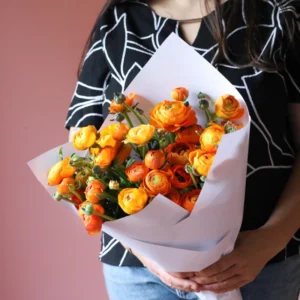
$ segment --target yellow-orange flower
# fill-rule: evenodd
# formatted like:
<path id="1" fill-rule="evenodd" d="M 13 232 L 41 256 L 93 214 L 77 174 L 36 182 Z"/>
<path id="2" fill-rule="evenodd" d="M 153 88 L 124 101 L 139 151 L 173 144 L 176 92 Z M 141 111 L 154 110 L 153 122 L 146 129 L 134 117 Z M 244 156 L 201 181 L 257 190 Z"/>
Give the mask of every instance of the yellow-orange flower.
<path id="1" fill-rule="evenodd" d="M 154 197 L 158 195 L 159 194 L 166 195 L 170 192 L 171 188 L 171 180 L 173 176 L 173 175 L 172 171 L 168 170 L 169 171 L 155 170 L 151 170 L 146 176 L 143 181 L 143 186 L 147 193 L 149 197 Z"/>
<path id="2" fill-rule="evenodd" d="M 147 203 L 148 197 L 147 193 L 141 188 L 125 188 L 119 193 L 118 198 L 118 203 L 119 205 L 125 213 L 130 214 L 128 215 L 134 214 L 140 211 L 145 207 Z"/>
<path id="3" fill-rule="evenodd" d="M 70 178 L 64 178 L 61 183 L 57 186 L 57 192 L 60 194 L 68 194 L 70 193 L 69 186 L 70 184 L 75 185 L 75 181 L 74 179 L 69 177 Z"/>
<path id="4" fill-rule="evenodd" d="M 120 147 L 120 148 L 117 154 L 114 159 L 117 163 L 122 164 L 127 160 L 130 155 L 132 150 L 132 147 L 130 145 L 124 144 Z"/>
<path id="5" fill-rule="evenodd" d="M 99 166 L 102 168 L 106 168 L 110 166 L 115 157 L 117 153 L 117 148 L 113 147 L 106 147 L 101 149 L 97 155 L 94 160 L 94 164 Z"/>
<path id="6" fill-rule="evenodd" d="M 200 135 L 203 131 L 203 129 L 200 125 L 196 124 L 190 127 L 182 128 L 176 132 L 176 142 L 181 143 L 185 143 L 198 144 L 199 142 L 199 133 Z"/>
<path id="7" fill-rule="evenodd" d="M 150 150 L 152 151 L 148 151 L 145 157 L 144 162 L 145 160 L 145 165 L 150 169 L 159 169 L 165 164 L 165 160 L 166 161 L 164 152 L 161 150 Z"/>
<path id="8" fill-rule="evenodd" d="M 137 183 L 142 181 L 145 177 L 148 174 L 149 170 L 143 162 L 135 162 L 129 167 L 125 170 L 125 172 L 128 178 L 131 182 Z"/>
<path id="9" fill-rule="evenodd" d="M 92 146 L 95 142 L 97 138 L 97 130 L 94 126 L 90 125 L 89 126 L 80 128 L 80 130 L 73 136 L 73 140 L 72 143 L 74 148 L 78 150 L 85 150 Z"/>
<path id="10" fill-rule="evenodd" d="M 175 203 L 181 206 L 181 202 L 180 195 L 177 189 L 173 188 L 172 188 L 170 192 L 166 195 L 166 197 Z"/>
<path id="11" fill-rule="evenodd" d="M 225 132 L 224 128 L 218 124 L 212 123 L 211 122 L 210 126 L 205 129 L 201 135 L 200 138 L 201 150 L 206 150 L 217 151 L 217 149 Z"/>
<path id="12" fill-rule="evenodd" d="M 125 108 L 124 104 L 116 104 L 114 99 L 113 101 L 112 99 L 109 109 L 110 112 L 115 114 L 116 113 L 124 112 Z M 135 95 L 135 93 L 129 93 L 131 94 L 127 97 L 126 98 L 125 103 L 130 106 L 132 106 L 134 101 Z"/>
<path id="13" fill-rule="evenodd" d="M 181 143 L 177 143 L 177 142 L 167 146 L 167 148 L 165 148 L 165 150 L 167 154 L 167 160 L 170 164 L 175 165 L 185 165 L 187 162 L 188 164 L 188 157 L 189 153 L 195 149 L 195 146 L 191 144 Z"/>
<path id="14" fill-rule="evenodd" d="M 216 153 L 215 151 L 204 151 L 200 149 L 193 151 L 189 154 L 189 159 L 191 163 L 199 175 L 207 177 L 210 169 L 215 157 Z"/>
<path id="15" fill-rule="evenodd" d="M 87 231 L 89 235 L 95 235 L 99 233 L 100 233 L 102 227 L 103 221 L 101 217 L 94 215 L 88 215 L 90 216 L 85 215 L 81 208 L 86 205 L 90 205 L 90 202 L 86 201 L 79 205 L 79 208 L 78 213 L 82 220 L 85 228 Z M 99 204 L 93 204 L 94 211 L 95 211 L 99 213 L 104 214 L 104 208 Z"/>
<path id="16" fill-rule="evenodd" d="M 192 190 L 192 191 L 185 194 L 181 197 L 181 204 L 183 208 L 190 212 L 192 212 L 193 209 L 195 205 L 200 194 L 201 190 Z"/>
<path id="17" fill-rule="evenodd" d="M 66 157 L 65 159 L 58 162 L 48 171 L 47 177 L 48 181 L 48 185 L 53 186 L 59 185 L 62 181 L 65 178 L 70 177 L 74 175 L 76 171 L 76 168 L 72 167 L 69 165 L 70 157 Z"/>
<path id="18" fill-rule="evenodd" d="M 125 143 L 132 143 L 138 145 L 142 145 L 146 143 L 151 140 L 155 133 L 155 127 L 151 125 L 139 125 L 141 126 L 134 127 L 130 129 L 128 133 L 124 142 Z"/>
<path id="19" fill-rule="evenodd" d="M 124 123 L 119 123 L 121 124 L 117 124 L 117 125 L 114 132 L 113 132 L 112 136 L 115 140 L 120 141 L 124 140 L 129 130 L 129 127 Z"/>
<path id="20" fill-rule="evenodd" d="M 182 87 L 177 87 L 179 88 L 175 88 L 171 93 L 171 98 L 174 100 L 179 101 L 183 101 L 183 102 L 187 99 L 189 95 L 189 91 L 186 88 Z"/>
<path id="21" fill-rule="evenodd" d="M 120 142 L 114 139 L 113 136 L 114 133 L 117 129 L 119 125 L 120 124 L 113 124 L 103 128 L 100 132 L 100 137 L 97 141 L 97 145 L 98 143 L 102 148 L 109 147 L 118 147 L 120 146 Z"/>
<path id="22" fill-rule="evenodd" d="M 215 112 L 218 117 L 221 118 L 228 120 L 237 120 L 243 117 L 244 113 L 244 109 L 240 107 L 240 103 L 239 102 L 234 96 L 226 94 L 218 98 L 215 104 Z"/>
<path id="23" fill-rule="evenodd" d="M 182 127 L 186 127 L 191 126 L 197 123 L 196 113 L 193 111 L 191 106 L 186 107 L 183 102 L 177 101 L 170 101 L 166 100 L 154 106 L 154 109 L 150 112 L 151 124 L 157 128 L 162 128 L 169 132 L 175 132 Z"/>
<path id="24" fill-rule="evenodd" d="M 105 188 L 103 184 L 100 181 L 96 180 L 92 180 L 88 185 L 85 190 L 86 199 L 92 203 L 98 203 L 100 198 L 99 199 L 99 194 L 103 193 Z"/>

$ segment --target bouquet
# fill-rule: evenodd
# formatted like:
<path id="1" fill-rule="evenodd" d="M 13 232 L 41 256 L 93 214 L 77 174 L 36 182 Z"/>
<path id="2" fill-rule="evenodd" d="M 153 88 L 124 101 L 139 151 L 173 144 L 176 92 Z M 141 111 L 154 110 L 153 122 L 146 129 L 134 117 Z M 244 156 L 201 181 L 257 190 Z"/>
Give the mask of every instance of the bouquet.
<path id="1" fill-rule="evenodd" d="M 87 232 L 92 235 L 99 233 L 101 229 L 134 250 L 157 263 L 162 268 L 171 272 L 199 271 L 215 262 L 223 255 L 232 251 L 242 222 L 250 125 L 250 120 L 247 108 L 240 94 L 220 73 L 175 35 L 171 35 L 134 80 L 124 93 L 116 93 L 109 108 L 110 114 L 98 132 L 94 126 L 82 127 L 75 135 L 72 142 L 51 150 L 28 163 L 38 179 L 55 199 L 71 205 L 78 213 Z M 217 295 L 207 292 L 199 292 L 200 299 L 242 299 L 238 290 L 224 295 Z M 154 76 L 159 70 L 161 76 Z M 187 60 L 177 60 L 181 56 Z"/>

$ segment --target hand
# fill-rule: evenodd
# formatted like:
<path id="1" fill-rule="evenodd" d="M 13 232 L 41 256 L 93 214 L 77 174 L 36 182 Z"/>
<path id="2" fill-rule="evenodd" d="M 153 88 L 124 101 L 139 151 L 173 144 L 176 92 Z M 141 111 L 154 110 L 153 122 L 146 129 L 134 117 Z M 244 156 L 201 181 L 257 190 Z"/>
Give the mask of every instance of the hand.
<path id="1" fill-rule="evenodd" d="M 240 233 L 235 248 L 232 253 L 220 259 L 219 261 L 198 273 L 195 273 L 195 276 L 190 278 L 201 285 L 201 290 L 211 291 L 215 293 L 225 293 L 241 287 L 253 281 L 269 260 L 281 250 L 271 242 L 267 233 L 263 230 L 248 231 Z"/>
<path id="2" fill-rule="evenodd" d="M 188 292 L 199 292 L 200 290 L 200 285 L 195 282 L 187 278 L 194 276 L 194 272 L 171 273 L 169 273 L 161 269 L 155 264 L 149 260 L 142 256 L 136 253 L 133 254 L 143 263 L 145 267 L 147 267 L 150 272 L 156 276 L 164 283 L 171 288 L 180 290 Z"/>

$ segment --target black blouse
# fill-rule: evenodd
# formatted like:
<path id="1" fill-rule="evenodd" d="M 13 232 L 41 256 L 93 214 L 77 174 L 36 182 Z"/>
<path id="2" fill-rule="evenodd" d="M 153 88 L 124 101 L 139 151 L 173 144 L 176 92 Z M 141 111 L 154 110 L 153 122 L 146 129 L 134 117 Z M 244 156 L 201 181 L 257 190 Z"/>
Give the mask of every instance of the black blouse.
<path id="1" fill-rule="evenodd" d="M 252 118 L 244 217 L 242 230 L 253 230 L 265 224 L 274 209 L 289 178 L 295 158 L 295 153 L 287 120 L 287 111 L 288 103 L 300 103 L 300 59 L 291 53 L 284 58 L 287 67 L 284 73 L 268 72 L 251 67 L 239 68 L 224 59 L 216 64 L 216 68 L 237 88 L 246 101 Z M 148 5 L 146 0 L 139 1 L 128 1 L 109 10 L 101 17 L 92 45 L 86 56 L 67 116 L 66 127 L 83 127 L 91 124 L 99 128 L 108 114 L 108 107 L 114 92 L 123 92 L 172 31 L 181 36 L 179 24 L 176 20 L 161 17 L 154 13 Z M 299 29 L 300 13 L 299 0 L 262 0 L 261 20 L 259 29 L 266 43 L 261 52 L 261 58 L 268 56 L 276 60 L 279 44 L 285 34 L 283 16 L 293 20 L 295 26 Z M 120 266 L 143 266 L 136 258 L 125 250 L 117 240 L 103 233 L 100 259 L 105 263 Z M 235 59 L 240 63 L 245 62 L 245 51 L 243 47 L 246 38 L 245 31 L 247 24 L 241 0 L 240 14 L 237 18 L 235 28 L 228 36 L 228 44 L 236 55 Z M 196 39 L 191 47 L 210 62 L 214 63 L 218 47 L 207 26 L 204 18 Z M 281 261 L 290 256 L 300 253 L 300 232 L 297 233 L 283 251 L 271 261 Z M 224 4 L 224 9 L 230 9 L 231 0 Z M 226 16 L 223 21 L 226 27 Z M 300 56 L 300 46 L 298 52 Z"/>

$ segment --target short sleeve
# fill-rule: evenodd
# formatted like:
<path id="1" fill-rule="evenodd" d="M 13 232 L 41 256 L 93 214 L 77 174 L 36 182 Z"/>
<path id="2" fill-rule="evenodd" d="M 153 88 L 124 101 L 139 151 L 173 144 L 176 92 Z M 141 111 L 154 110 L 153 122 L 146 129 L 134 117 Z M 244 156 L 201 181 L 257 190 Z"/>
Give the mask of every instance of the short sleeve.
<path id="1" fill-rule="evenodd" d="M 98 130 L 103 122 L 102 108 L 104 97 L 104 89 L 109 75 L 109 71 L 102 45 L 102 37 L 104 36 L 104 32 L 107 26 L 103 24 L 103 19 L 97 22 L 95 34 L 92 39 L 91 47 L 87 53 L 79 76 L 73 96 L 68 112 L 65 126 L 68 130 L 71 127 L 82 127 L 90 125 L 94 125 Z"/>
<path id="2" fill-rule="evenodd" d="M 289 103 L 300 103 L 300 4 L 296 4 L 296 5 L 290 8 L 290 14 L 293 19 L 293 25 L 295 29 L 293 40 L 293 45 L 287 53 L 286 58 L 286 79 L 289 98 Z"/>

